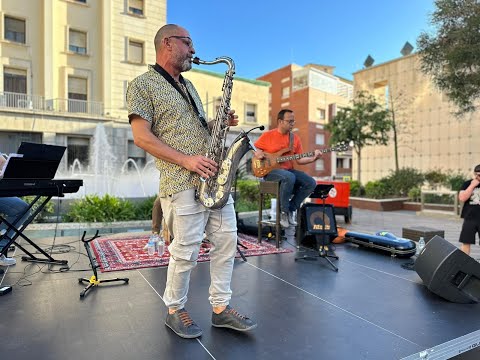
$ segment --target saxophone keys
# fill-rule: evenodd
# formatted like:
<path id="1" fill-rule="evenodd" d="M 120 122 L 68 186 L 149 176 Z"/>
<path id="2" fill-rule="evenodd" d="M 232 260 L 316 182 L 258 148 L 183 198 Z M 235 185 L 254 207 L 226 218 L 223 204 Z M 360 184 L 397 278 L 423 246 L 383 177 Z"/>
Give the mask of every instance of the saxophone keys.
<path id="1" fill-rule="evenodd" d="M 226 182 L 228 178 L 228 176 L 224 173 L 223 173 L 219 175 L 217 179 L 217 183 L 221 185 L 224 185 Z"/>
<path id="2" fill-rule="evenodd" d="M 216 194 L 216 199 L 217 201 L 223 198 L 224 194 L 224 192 L 220 190 L 218 190 Z"/>
<path id="3" fill-rule="evenodd" d="M 221 168 L 227 171 L 229 170 L 232 164 L 232 162 L 229 158 L 225 158 L 222 163 Z"/>
<path id="4" fill-rule="evenodd" d="M 209 208 L 213 206 L 214 204 L 214 200 L 210 197 L 206 197 L 206 196 L 204 197 L 202 202 L 204 206 Z"/>

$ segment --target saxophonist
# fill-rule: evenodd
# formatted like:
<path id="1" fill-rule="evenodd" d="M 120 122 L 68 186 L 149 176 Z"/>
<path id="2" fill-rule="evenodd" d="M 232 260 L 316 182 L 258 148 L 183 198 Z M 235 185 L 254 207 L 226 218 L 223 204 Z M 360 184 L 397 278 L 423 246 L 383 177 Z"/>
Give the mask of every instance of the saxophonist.
<path id="1" fill-rule="evenodd" d="M 212 325 L 242 331 L 254 329 L 257 325 L 254 321 L 234 310 L 229 304 L 232 292 L 230 287 L 237 242 L 237 229 L 233 201 L 231 196 L 223 208 L 212 210 L 207 208 L 195 199 L 195 190 L 200 180 L 215 176 L 217 170 L 217 163 L 205 156 L 211 135 L 209 129 L 213 125 L 207 123 L 200 98 L 193 84 L 182 76 L 182 72 L 190 71 L 195 50 L 193 42 L 188 31 L 182 27 L 174 24 L 167 24 L 159 29 L 154 39 L 156 54 L 156 64 L 150 65 L 147 72 L 135 78 L 129 85 L 127 92 L 127 107 L 135 144 L 155 157 L 157 167 L 162 175 L 160 179 L 159 194 L 167 225 L 174 239 L 168 248 L 170 255 L 165 292 L 163 298 L 168 310 L 165 325 L 182 338 L 196 338 L 202 335 L 202 330 L 190 317 L 185 307 L 191 272 L 196 266 L 201 244 L 205 232 L 212 244 L 210 252 L 210 275 L 209 300 L 212 307 Z M 228 114 L 228 126 L 237 126 L 238 120 L 232 109 Z"/>

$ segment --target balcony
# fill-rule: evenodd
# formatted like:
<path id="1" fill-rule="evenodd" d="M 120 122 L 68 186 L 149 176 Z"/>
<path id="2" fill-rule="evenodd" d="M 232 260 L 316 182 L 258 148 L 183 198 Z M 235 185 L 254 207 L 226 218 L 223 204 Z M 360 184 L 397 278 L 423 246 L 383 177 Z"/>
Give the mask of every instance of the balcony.
<path id="1" fill-rule="evenodd" d="M 102 102 L 67 99 L 50 99 L 46 100 L 43 96 L 8 92 L 0 92 L 0 108 L 4 108 L 35 111 L 47 111 L 63 113 L 66 112 L 70 113 L 94 115 L 97 116 L 104 116 L 104 106 Z"/>

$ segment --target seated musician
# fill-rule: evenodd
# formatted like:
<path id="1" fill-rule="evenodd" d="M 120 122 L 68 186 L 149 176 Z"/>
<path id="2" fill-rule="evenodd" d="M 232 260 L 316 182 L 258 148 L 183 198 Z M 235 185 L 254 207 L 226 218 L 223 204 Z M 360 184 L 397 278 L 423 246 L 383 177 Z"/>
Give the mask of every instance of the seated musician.
<path id="1" fill-rule="evenodd" d="M 293 161 L 280 162 L 280 167 L 272 170 L 263 178 L 268 181 L 280 181 L 280 196 L 281 218 L 280 223 L 282 227 L 296 226 L 296 212 L 303 201 L 306 198 L 312 193 L 316 186 L 316 182 L 313 178 L 302 171 L 294 169 Z M 277 120 L 277 128 L 264 132 L 255 143 L 258 150 L 255 153 L 255 158 L 262 159 L 265 157 L 265 153 L 273 154 L 285 149 L 291 150 L 281 155 L 284 156 L 296 154 L 301 154 L 303 150 L 300 138 L 292 132 L 295 122 L 293 110 L 283 109 L 278 113 Z M 314 156 L 301 158 L 296 160 L 296 164 L 301 165 L 312 163 L 318 159 L 321 155 L 320 150 L 315 150 Z"/>
<path id="2" fill-rule="evenodd" d="M 0 197 L 0 213 L 7 221 L 11 223 L 28 208 L 28 204 L 19 198 L 17 197 Z M 0 223 L 0 253 L 3 249 L 3 248 L 8 242 L 15 234 L 14 230 L 6 231 L 8 226 L 4 223 Z M 6 257 L 5 255 L 0 255 L 0 266 L 8 266 L 13 265 L 17 262 L 15 259 Z M 26 214 L 22 218 L 16 225 L 18 229 L 28 217 L 30 213 L 26 212 Z M 3 155 L 0 155 L 0 171 L 6 163 L 6 160 Z"/>

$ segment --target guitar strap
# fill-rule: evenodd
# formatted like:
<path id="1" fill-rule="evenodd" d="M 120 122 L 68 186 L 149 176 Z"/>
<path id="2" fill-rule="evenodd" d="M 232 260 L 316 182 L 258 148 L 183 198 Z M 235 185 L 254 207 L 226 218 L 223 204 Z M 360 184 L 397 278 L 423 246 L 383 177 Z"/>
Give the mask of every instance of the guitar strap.
<path id="1" fill-rule="evenodd" d="M 208 125 L 206 121 L 200 114 L 196 104 L 193 98 L 189 92 L 186 86 L 185 80 L 183 78 L 181 74 L 179 77 L 180 83 L 183 87 L 185 91 L 183 91 L 170 74 L 159 65 L 155 62 L 154 69 L 156 71 L 166 79 L 182 96 L 190 105 L 194 111 L 203 127 L 209 130 Z"/>
<path id="2" fill-rule="evenodd" d="M 294 135 L 291 131 L 289 134 L 289 152 L 292 152 L 294 144 Z"/>

